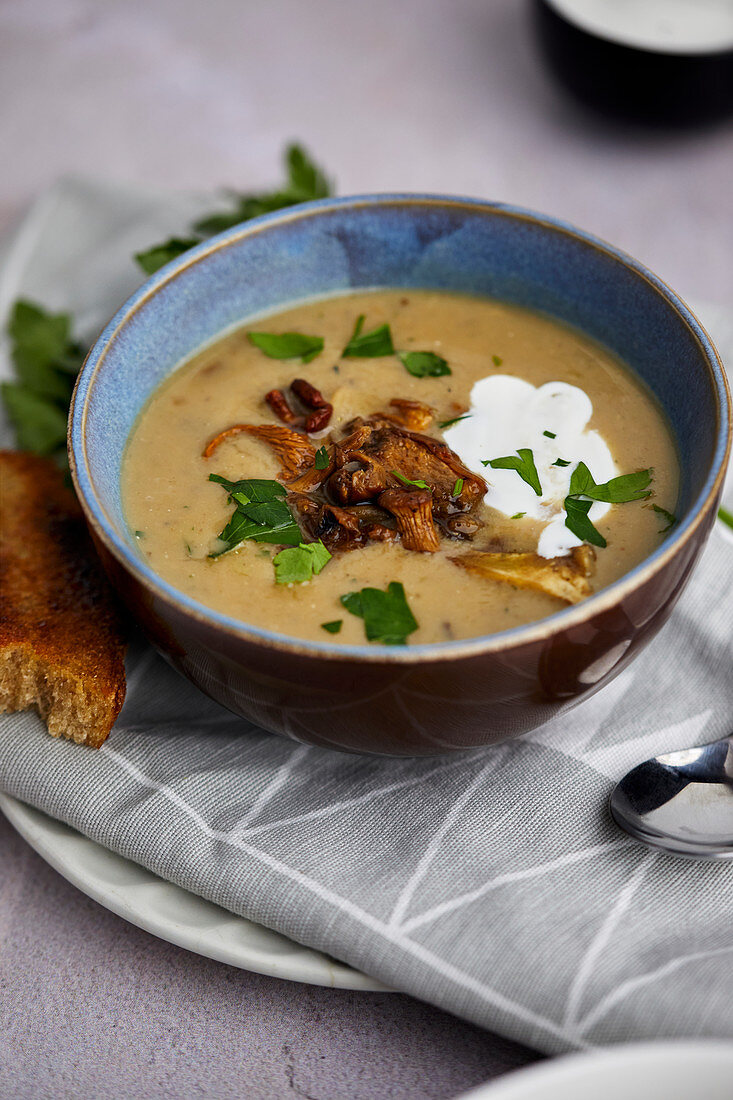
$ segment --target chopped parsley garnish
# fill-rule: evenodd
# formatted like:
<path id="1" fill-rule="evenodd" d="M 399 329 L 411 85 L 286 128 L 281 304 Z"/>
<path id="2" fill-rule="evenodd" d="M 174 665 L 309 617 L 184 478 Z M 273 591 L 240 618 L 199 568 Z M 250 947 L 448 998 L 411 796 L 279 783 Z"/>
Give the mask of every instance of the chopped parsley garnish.
<path id="1" fill-rule="evenodd" d="M 652 493 L 646 489 L 651 481 L 651 470 L 647 469 L 616 477 L 603 484 L 596 484 L 585 462 L 580 462 L 572 473 L 569 491 L 569 496 L 582 496 L 592 500 L 613 503 L 624 503 L 649 497 Z"/>
<path id="2" fill-rule="evenodd" d="M 192 228 L 205 235 L 214 234 L 257 216 L 308 201 L 328 197 L 332 192 L 331 184 L 323 172 L 311 159 L 303 147 L 297 144 L 290 144 L 285 152 L 286 181 L 282 187 L 271 192 L 235 195 L 236 205 L 231 211 L 223 211 L 200 219 Z"/>
<path id="3" fill-rule="evenodd" d="M 336 634 L 340 632 L 343 623 L 342 619 L 322 623 L 319 625 L 330 634 Z"/>
<path id="4" fill-rule="evenodd" d="M 517 450 L 517 456 L 507 456 L 482 463 L 494 469 L 504 469 L 515 470 L 519 475 L 534 491 L 538 496 L 542 496 L 542 489 L 531 449 L 523 448 Z"/>
<path id="5" fill-rule="evenodd" d="M 557 458 L 552 464 L 552 466 L 562 467 L 566 467 L 572 464 L 570 462 L 561 458 Z"/>
<path id="6" fill-rule="evenodd" d="M 503 362 L 502 358 L 497 355 L 493 354 L 495 355 L 492 355 L 492 361 L 495 366 L 500 366 Z"/>
<path id="7" fill-rule="evenodd" d="M 172 237 L 167 240 L 157 244 L 146 250 L 134 254 L 134 259 L 146 274 L 151 275 L 170 261 L 175 259 L 196 245 L 200 243 L 202 238 L 198 237 L 184 238 Z"/>
<path id="8" fill-rule="evenodd" d="M 445 429 L 450 427 L 457 423 L 470 417 L 471 414 L 467 413 L 445 421 L 439 422 L 438 427 L 441 429 Z"/>
<path id="9" fill-rule="evenodd" d="M 595 482 L 585 462 L 579 462 L 572 474 L 568 494 L 564 503 L 566 514 L 565 526 L 580 539 L 599 547 L 605 547 L 607 543 L 604 537 L 596 529 L 588 515 L 593 502 L 624 503 L 647 498 L 652 494 L 646 489 L 651 481 L 651 469 L 644 470 L 625 475 L 621 475 L 601 484 Z"/>
<path id="10" fill-rule="evenodd" d="M 367 640 L 381 642 L 386 645 L 407 645 L 407 637 L 419 627 L 407 603 L 403 585 L 399 582 L 390 582 L 385 590 L 368 587 L 341 597 L 341 602 L 348 612 L 363 618 Z"/>
<path id="11" fill-rule="evenodd" d="M 390 327 L 388 324 L 383 324 L 366 333 L 362 332 L 366 315 L 362 314 L 358 318 L 352 335 L 342 353 L 343 357 L 371 358 L 393 355 L 394 351 Z"/>
<path id="12" fill-rule="evenodd" d="M 13 306 L 8 325 L 11 345 L 10 349 L 16 380 L 2 383 L 0 390 L 8 417 L 14 429 L 18 448 L 43 455 L 55 455 L 64 463 L 66 455 L 66 433 L 68 410 L 75 377 L 83 363 L 84 349 L 71 337 L 71 316 L 64 313 L 55 314 L 28 300 L 17 300 Z"/>
<path id="13" fill-rule="evenodd" d="M 225 230 L 260 215 L 316 199 L 327 197 L 331 192 L 331 185 L 321 170 L 310 158 L 302 146 L 291 144 L 285 151 L 286 180 L 282 187 L 271 192 L 234 195 L 235 206 L 229 211 L 223 211 L 201 218 L 191 227 L 198 236 L 173 238 L 135 255 L 135 259 L 146 274 L 152 274 L 170 260 L 175 258 L 206 237 Z"/>
<path id="14" fill-rule="evenodd" d="M 392 475 L 404 484 L 408 486 L 413 486 L 422 489 L 428 489 L 431 487 L 423 480 L 412 480 L 395 470 L 391 470 Z"/>
<path id="15" fill-rule="evenodd" d="M 248 340 L 270 358 L 279 359 L 300 358 L 303 363 L 308 363 L 322 351 L 325 342 L 322 337 L 293 332 L 275 334 L 251 331 L 247 333 Z"/>
<path id="16" fill-rule="evenodd" d="M 310 580 L 315 575 L 319 574 L 332 556 L 322 542 L 322 540 L 310 543 L 301 543 L 297 546 L 287 548 L 281 551 L 272 559 L 275 572 L 275 581 L 279 584 L 304 583 Z"/>
<path id="17" fill-rule="evenodd" d="M 248 540 L 286 545 L 297 545 L 301 542 L 302 534 L 285 500 L 286 489 L 277 481 L 261 479 L 246 479 L 234 482 L 212 473 L 208 479 L 220 484 L 228 491 L 230 500 L 236 505 L 234 513 L 218 537 L 220 541 L 226 544 L 223 548 L 211 553 L 209 557 L 215 558 L 237 547 L 242 541 Z"/>
<path id="18" fill-rule="evenodd" d="M 513 519 L 518 519 L 524 517 L 526 514 L 526 512 L 518 512 L 516 513 L 509 518 Z"/>
<path id="19" fill-rule="evenodd" d="M 452 497 L 457 498 L 461 494 L 464 484 L 464 478 L 458 478 L 455 482 L 452 493 Z"/>
<path id="20" fill-rule="evenodd" d="M 659 533 L 665 533 L 671 529 L 677 522 L 677 518 L 673 514 L 661 507 L 655 504 L 652 504 L 652 509 L 663 519 L 667 521 L 666 526 L 660 529 Z"/>
<path id="21" fill-rule="evenodd" d="M 446 360 L 433 352 L 425 351 L 398 352 L 398 357 L 408 372 L 415 377 L 436 377 L 448 375 L 452 373 Z"/>
<path id="22" fill-rule="evenodd" d="M 543 432 L 543 436 L 544 436 L 551 439 L 555 439 L 556 437 L 556 433 L 554 433 L 548 430 L 544 430 Z"/>
<path id="23" fill-rule="evenodd" d="M 328 468 L 330 460 L 329 457 L 328 452 L 325 446 L 320 446 L 316 452 L 315 457 L 315 469 L 322 470 Z"/>
<path id="24" fill-rule="evenodd" d="M 593 502 L 589 500 L 580 499 L 576 497 L 567 496 L 564 503 L 566 514 L 565 526 L 581 540 L 602 548 L 607 547 L 607 542 L 589 519 L 588 514 Z"/>

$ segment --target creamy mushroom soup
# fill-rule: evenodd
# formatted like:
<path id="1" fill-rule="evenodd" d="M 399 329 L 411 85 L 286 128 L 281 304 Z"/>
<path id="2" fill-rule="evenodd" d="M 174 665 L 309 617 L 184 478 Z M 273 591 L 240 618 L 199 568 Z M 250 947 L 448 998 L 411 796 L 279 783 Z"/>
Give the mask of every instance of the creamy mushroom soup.
<path id="1" fill-rule="evenodd" d="M 652 394 L 617 358 L 585 335 L 538 314 L 493 300 L 432 291 L 390 290 L 328 298 L 255 320 L 204 349 L 175 372 L 153 395 L 131 433 L 122 475 L 125 513 L 142 557 L 162 578 L 201 603 L 249 624 L 294 637 L 348 644 L 419 644 L 490 634 L 548 616 L 613 582 L 654 551 L 674 522 L 679 467 L 670 431 Z"/>

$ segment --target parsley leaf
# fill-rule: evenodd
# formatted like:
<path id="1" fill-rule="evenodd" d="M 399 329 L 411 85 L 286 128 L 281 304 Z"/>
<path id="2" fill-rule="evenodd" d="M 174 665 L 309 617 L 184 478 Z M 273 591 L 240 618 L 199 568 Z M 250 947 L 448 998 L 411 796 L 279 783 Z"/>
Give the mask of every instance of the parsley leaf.
<path id="1" fill-rule="evenodd" d="M 538 496 L 542 496 L 542 489 L 531 449 L 523 448 L 517 450 L 517 456 L 508 456 L 488 461 L 488 465 L 494 469 L 506 469 L 515 470 L 519 475 L 534 491 Z"/>
<path id="2" fill-rule="evenodd" d="M 551 439 L 555 439 L 556 437 L 556 433 L 554 433 L 548 430 L 544 430 L 543 432 L 543 436 L 544 436 Z"/>
<path id="3" fill-rule="evenodd" d="M 366 333 L 362 332 L 365 319 L 365 315 L 361 314 L 358 318 L 352 335 L 342 353 L 342 357 L 350 357 L 367 358 L 388 356 L 394 354 L 394 348 L 389 324 L 383 324 Z"/>
<path id="4" fill-rule="evenodd" d="M 453 487 L 452 493 L 452 497 L 457 498 L 461 493 L 463 488 L 464 482 L 464 478 L 457 478 Z"/>
<path id="5" fill-rule="evenodd" d="M 433 352 L 425 351 L 409 351 L 407 352 L 398 352 L 398 357 L 409 373 L 416 377 L 437 377 L 452 374 L 451 370 L 446 360 Z"/>
<path id="6" fill-rule="evenodd" d="M 446 429 L 463 420 L 470 417 L 471 414 L 463 414 L 451 419 L 445 421 L 439 422 L 438 427 L 441 429 Z"/>
<path id="7" fill-rule="evenodd" d="M 7 414 L 15 430 L 16 443 L 19 449 L 26 450 L 42 455 L 48 455 L 61 449 L 66 440 L 67 420 L 67 412 L 23 386 L 12 382 L 1 384 L 0 389 Z"/>
<path id="8" fill-rule="evenodd" d="M 665 533 L 677 524 L 677 519 L 673 514 L 661 507 L 655 504 L 652 504 L 652 509 L 663 519 L 667 521 L 667 525 L 659 530 L 659 533 Z"/>
<path id="9" fill-rule="evenodd" d="M 408 486 L 413 486 L 422 489 L 430 489 L 430 486 L 423 480 L 412 480 L 395 470 L 390 470 L 391 474 L 404 484 Z"/>
<path id="10" fill-rule="evenodd" d="M 526 512 L 518 512 L 509 517 L 512 519 L 518 519 L 524 517 L 526 514 Z"/>
<path id="11" fill-rule="evenodd" d="M 343 623 L 342 619 L 321 623 L 321 627 L 329 633 L 336 634 L 340 632 Z"/>
<path id="12" fill-rule="evenodd" d="M 148 249 L 134 254 L 134 258 L 138 264 L 147 275 L 151 275 L 170 261 L 178 257 L 200 242 L 202 238 L 198 237 L 184 238 L 172 237 L 167 240 L 155 245 Z"/>
<path id="13" fill-rule="evenodd" d="M 366 587 L 357 592 L 350 593 L 341 597 L 341 603 L 351 613 L 364 619 L 366 636 L 368 641 L 379 641 L 387 645 L 403 645 L 407 643 L 407 636 L 419 627 L 407 603 L 403 585 L 399 582 L 390 582 L 385 591 L 376 588 Z"/>
<path id="14" fill-rule="evenodd" d="M 572 464 L 568 461 L 560 458 L 557 458 L 552 464 L 552 466 L 562 467 L 566 467 Z"/>
<path id="15" fill-rule="evenodd" d="M 233 549 L 246 539 L 283 545 L 297 545 L 301 542 L 302 534 L 285 500 L 286 490 L 279 482 L 262 479 L 246 479 L 234 482 L 212 473 L 208 479 L 221 484 L 227 491 L 236 508 L 230 519 L 217 538 L 226 546 L 209 554 L 209 557 L 216 558 Z"/>
<path id="16" fill-rule="evenodd" d="M 592 500 L 613 503 L 624 503 L 649 497 L 652 493 L 646 490 L 651 481 L 651 470 L 648 469 L 625 475 L 621 475 L 603 484 L 596 484 L 585 462 L 579 462 L 572 474 L 568 495 L 588 497 Z"/>
<path id="17" fill-rule="evenodd" d="M 565 526 L 581 540 L 602 548 L 607 547 L 607 542 L 589 519 L 588 514 L 593 502 L 589 500 L 584 500 L 571 496 L 567 496 L 564 503 L 566 513 Z"/>
<path id="18" fill-rule="evenodd" d="M 331 185 L 322 171 L 311 159 L 303 147 L 297 144 L 291 144 L 286 148 L 285 157 L 286 181 L 281 187 L 271 192 L 233 195 L 234 206 L 232 210 L 216 212 L 197 221 L 192 228 L 198 236 L 189 238 L 172 238 L 136 255 L 135 258 L 146 274 L 152 274 L 165 263 L 177 257 L 205 237 L 215 234 L 258 216 L 308 201 L 328 197 L 332 192 Z"/>
<path id="19" fill-rule="evenodd" d="M 322 542 L 303 543 L 280 551 L 273 559 L 273 564 L 275 571 L 275 581 L 279 584 L 304 583 L 320 572 L 332 556 Z"/>
<path id="20" fill-rule="evenodd" d="M 297 144 L 290 144 L 285 151 L 286 180 L 282 187 L 271 192 L 233 195 L 236 206 L 231 210 L 218 212 L 203 218 L 195 223 L 194 230 L 206 235 L 214 234 L 255 217 L 304 202 L 327 197 L 332 193 L 331 183 L 319 167 L 312 160 L 303 147 Z"/>
<path id="21" fill-rule="evenodd" d="M 324 340 L 321 336 L 314 336 L 293 332 L 275 334 L 260 332 L 248 332 L 247 336 L 250 342 L 261 350 L 270 358 L 279 359 L 301 358 L 303 363 L 309 362 L 323 350 Z"/>
<path id="22" fill-rule="evenodd" d="M 329 454 L 325 446 L 320 446 L 316 452 L 314 465 L 317 470 L 327 469 L 330 462 Z"/>
<path id="23" fill-rule="evenodd" d="M 59 458 L 65 457 L 66 425 L 74 378 L 81 366 L 84 356 L 83 348 L 71 337 L 71 317 L 64 313 L 53 314 L 33 302 L 21 299 L 15 302 L 8 323 L 12 359 L 17 380 L 3 383 L 0 389 L 7 414 L 15 430 L 17 447 L 45 455 L 57 453 Z"/>
<path id="24" fill-rule="evenodd" d="M 502 358 L 497 355 L 493 354 L 495 355 L 492 355 L 492 361 L 495 366 L 500 366 L 503 362 Z"/>

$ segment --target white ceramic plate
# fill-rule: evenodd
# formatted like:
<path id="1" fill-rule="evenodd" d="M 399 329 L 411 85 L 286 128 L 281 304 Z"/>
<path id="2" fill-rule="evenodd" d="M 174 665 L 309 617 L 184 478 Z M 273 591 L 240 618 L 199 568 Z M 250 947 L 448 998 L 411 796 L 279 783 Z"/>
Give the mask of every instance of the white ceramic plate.
<path id="1" fill-rule="evenodd" d="M 390 991 L 379 982 L 329 957 L 300 945 L 264 927 L 233 914 L 173 884 L 166 882 L 144 868 L 97 844 L 68 826 L 5 794 L 0 793 L 0 808 L 10 822 L 39 855 L 76 887 L 114 913 L 162 939 L 202 955 L 242 969 L 279 978 L 329 987 L 365 991 Z"/>
<path id="2" fill-rule="evenodd" d="M 622 1045 L 542 1062 L 470 1091 L 458 1100 L 730 1100 L 733 1096 L 733 1043 L 711 1041 L 666 1041 L 653 1043 Z"/>

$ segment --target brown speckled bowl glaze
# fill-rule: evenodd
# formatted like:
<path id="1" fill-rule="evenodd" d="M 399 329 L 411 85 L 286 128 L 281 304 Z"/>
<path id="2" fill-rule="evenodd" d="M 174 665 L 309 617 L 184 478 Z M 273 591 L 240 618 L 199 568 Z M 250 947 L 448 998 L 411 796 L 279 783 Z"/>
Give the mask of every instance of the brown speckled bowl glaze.
<path id="1" fill-rule="evenodd" d="M 159 271 L 120 309 L 91 350 L 77 384 L 69 429 L 69 449 L 76 488 L 103 563 L 123 601 L 154 644 L 192 682 L 226 707 L 274 732 L 325 747 L 405 756 L 458 751 L 522 735 L 598 690 L 633 658 L 666 621 L 692 570 L 714 522 L 730 446 L 730 401 L 722 368 L 707 335 L 682 301 L 633 259 L 563 223 L 506 206 L 461 199 L 409 195 L 327 200 L 257 219 L 210 240 Z M 465 641 L 402 647 L 298 641 L 227 618 L 180 593 L 154 574 L 139 556 L 121 512 L 120 471 L 125 444 L 139 411 L 157 385 L 186 358 L 235 323 L 305 298 L 374 286 L 429 287 L 490 295 L 546 312 L 591 334 L 631 364 L 657 395 L 675 431 L 683 472 L 677 524 L 656 552 L 626 576 L 583 603 L 528 626 Z"/>

